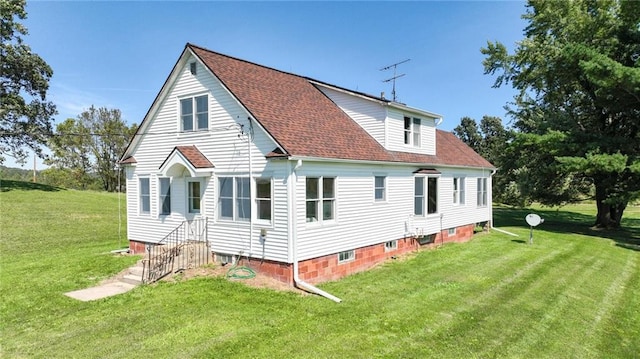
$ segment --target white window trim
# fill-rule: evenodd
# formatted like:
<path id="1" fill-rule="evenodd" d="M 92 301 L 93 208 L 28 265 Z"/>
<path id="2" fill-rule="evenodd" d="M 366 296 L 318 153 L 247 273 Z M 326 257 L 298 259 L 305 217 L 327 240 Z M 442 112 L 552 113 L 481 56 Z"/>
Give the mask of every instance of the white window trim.
<path id="1" fill-rule="evenodd" d="M 439 180 L 441 175 L 435 175 L 431 174 L 429 175 L 418 175 L 414 176 L 414 181 L 413 183 L 414 187 L 414 191 L 413 198 L 415 202 L 415 178 L 421 177 L 425 179 L 423 182 L 423 198 L 422 202 L 423 214 L 415 214 L 415 206 L 413 214 L 416 217 L 420 218 L 424 218 L 438 216 L 440 212 L 441 208 L 440 193 L 439 194 L 441 185 Z M 428 202 L 429 194 L 428 187 L 429 179 L 436 179 L 436 211 L 432 213 L 428 213 Z"/>
<path id="2" fill-rule="evenodd" d="M 381 203 L 385 203 L 388 202 L 388 176 L 385 174 L 375 174 L 374 172 L 373 179 L 373 202 L 377 204 Z M 382 189 L 383 189 L 383 198 L 381 199 L 377 199 L 376 196 L 376 192 L 378 188 L 376 185 L 376 178 L 378 177 L 382 177 L 384 181 Z"/>
<path id="3" fill-rule="evenodd" d="M 211 126 L 211 97 L 209 92 L 200 92 L 193 94 L 185 95 L 176 97 L 176 101 L 177 113 L 176 117 L 177 119 L 177 129 L 178 135 L 202 134 L 204 132 L 208 132 Z M 195 102 L 195 98 L 203 96 L 207 96 L 207 128 L 200 129 L 196 129 L 197 119 L 196 117 L 197 113 L 197 107 Z M 192 98 L 193 110 L 192 118 L 194 129 L 185 131 L 182 124 L 182 112 L 181 100 Z"/>
<path id="4" fill-rule="evenodd" d="M 338 264 L 342 264 L 350 262 L 355 260 L 356 259 L 356 255 L 355 250 L 346 250 L 348 251 L 344 251 L 340 252 L 337 254 Z M 340 258 L 343 253 L 349 257 L 341 260 Z"/>
<path id="5" fill-rule="evenodd" d="M 403 144 L 408 147 L 415 148 L 422 148 L 423 136 L 423 125 L 424 119 L 417 117 L 412 116 L 404 115 L 402 120 L 403 140 Z M 405 126 L 405 122 L 408 118 L 409 122 L 409 127 L 408 132 Z M 415 137 L 417 134 L 419 137 L 419 143 L 416 144 Z M 408 142 L 404 139 L 408 134 Z M 416 125 L 416 121 L 418 122 Z"/>
<path id="6" fill-rule="evenodd" d="M 151 194 L 151 179 L 149 175 L 138 176 L 137 186 L 138 188 L 137 196 L 138 216 L 150 216 L 152 211 Z M 147 195 L 149 203 L 149 211 L 145 212 L 142 208 L 143 208 L 142 203 L 142 189 L 141 182 L 145 178 L 148 182 L 148 186 L 149 192 Z"/>
<path id="7" fill-rule="evenodd" d="M 255 195 L 252 196 L 252 192 L 257 195 L 257 191 L 252 191 L 250 186 L 255 186 L 255 181 L 247 175 L 237 174 L 231 174 L 225 175 L 221 174 L 215 178 L 216 188 L 216 199 L 217 209 L 216 220 L 220 222 L 239 224 L 250 224 L 252 220 L 256 220 L 257 214 L 254 208 Z M 238 178 L 246 179 L 250 179 L 249 208 L 250 212 L 250 218 L 244 219 L 240 219 L 237 215 L 237 201 L 238 199 L 236 182 Z M 230 178 L 232 183 L 232 218 L 221 218 L 220 191 L 221 187 L 220 182 L 220 178 Z M 273 217 L 273 184 L 272 186 L 272 219 Z M 258 221 L 261 223 L 268 223 L 265 221 Z"/>
<path id="8" fill-rule="evenodd" d="M 265 176 L 263 177 L 256 177 L 252 179 L 252 186 L 255 186 L 255 191 L 254 189 L 255 197 L 252 203 L 254 203 L 256 210 L 252 211 L 252 215 L 256 223 L 264 225 L 272 225 L 274 221 L 274 181 L 272 176 Z M 269 180 L 270 184 L 270 191 L 271 219 L 267 220 L 258 218 L 259 213 L 258 208 L 258 201 L 259 199 L 258 194 L 257 185 L 258 180 Z"/>
<path id="9" fill-rule="evenodd" d="M 204 193 L 205 191 L 203 178 L 197 177 L 189 177 L 185 182 L 185 194 L 186 192 L 185 201 L 186 215 L 192 217 L 201 216 L 205 213 L 204 202 Z M 195 182 L 200 183 L 200 207 L 199 212 L 191 212 L 190 203 L 190 197 L 189 184 Z"/>
<path id="10" fill-rule="evenodd" d="M 484 208 L 488 207 L 489 200 L 488 195 L 488 178 L 486 177 L 478 177 L 476 182 L 477 186 L 476 191 L 476 204 L 478 208 Z M 481 193 L 483 193 L 482 199 L 484 200 L 484 203 L 481 203 L 481 201 L 478 201 L 478 198 Z M 482 186 L 478 185 L 482 182 Z M 483 187 L 485 188 L 480 188 Z"/>
<path id="11" fill-rule="evenodd" d="M 385 242 L 385 252 L 393 251 L 398 249 L 398 241 L 396 240 L 391 241 Z"/>
<path id="12" fill-rule="evenodd" d="M 338 201 L 338 177 L 329 175 L 307 175 L 305 178 L 305 219 L 306 225 L 313 227 L 318 227 L 328 225 L 333 225 L 337 223 Z M 318 198 L 314 199 L 318 202 L 316 210 L 318 216 L 317 221 L 313 222 L 307 221 L 306 214 L 306 207 L 307 203 L 306 192 L 306 180 L 309 178 L 318 178 Z M 323 184 L 325 178 L 332 178 L 334 181 L 333 214 L 333 219 L 325 219 L 323 215 L 323 203 L 325 199 L 323 196 Z"/>
<path id="13" fill-rule="evenodd" d="M 452 178 L 453 194 L 454 198 L 453 199 L 453 206 L 465 206 L 466 202 L 466 177 L 461 176 L 457 176 Z M 455 184 L 456 178 L 458 181 L 458 190 L 455 189 Z"/>
<path id="14" fill-rule="evenodd" d="M 174 211 L 173 204 L 171 189 L 173 182 L 171 177 L 157 177 L 157 185 L 158 191 L 157 195 L 158 199 L 158 216 L 162 217 L 166 217 L 171 215 Z M 163 196 L 161 182 L 163 179 L 167 179 L 169 182 L 169 199 L 170 213 L 163 213 Z"/>

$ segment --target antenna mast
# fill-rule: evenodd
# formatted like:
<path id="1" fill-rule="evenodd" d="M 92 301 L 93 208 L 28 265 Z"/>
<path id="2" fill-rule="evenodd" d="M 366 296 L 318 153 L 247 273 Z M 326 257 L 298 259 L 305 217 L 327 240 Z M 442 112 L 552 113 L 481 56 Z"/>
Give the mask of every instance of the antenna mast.
<path id="1" fill-rule="evenodd" d="M 406 59 L 406 60 L 401 61 L 385 67 L 381 68 L 380 71 L 384 71 L 393 68 L 393 77 L 382 81 L 385 82 L 391 82 L 392 80 L 392 99 L 395 103 L 396 101 L 395 79 L 405 76 L 405 74 L 396 75 L 397 66 L 406 62 L 410 61 L 410 59 Z"/>

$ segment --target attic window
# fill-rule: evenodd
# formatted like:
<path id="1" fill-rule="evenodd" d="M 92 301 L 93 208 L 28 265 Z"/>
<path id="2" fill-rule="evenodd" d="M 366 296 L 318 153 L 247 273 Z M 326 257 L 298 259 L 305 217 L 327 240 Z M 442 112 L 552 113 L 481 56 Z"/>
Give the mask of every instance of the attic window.
<path id="1" fill-rule="evenodd" d="M 184 98 L 180 100 L 181 130 L 186 132 L 191 131 L 202 131 L 208 129 L 208 95 L 203 95 L 201 96 Z"/>
<path id="2" fill-rule="evenodd" d="M 404 119 L 404 144 L 409 145 L 416 147 L 421 147 L 421 118 L 412 118 L 405 116 Z"/>
<path id="3" fill-rule="evenodd" d="M 190 72 L 192 75 L 196 75 L 197 73 L 197 69 L 196 64 L 195 62 L 191 62 L 190 65 Z"/>

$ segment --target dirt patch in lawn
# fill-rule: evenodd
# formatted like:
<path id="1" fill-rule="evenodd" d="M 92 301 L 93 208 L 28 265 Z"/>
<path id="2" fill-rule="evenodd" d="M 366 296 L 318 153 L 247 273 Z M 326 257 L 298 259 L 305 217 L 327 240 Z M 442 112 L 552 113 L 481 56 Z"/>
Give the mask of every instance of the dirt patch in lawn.
<path id="1" fill-rule="evenodd" d="M 169 275 L 163 278 L 164 281 L 173 281 L 188 280 L 197 277 L 223 277 L 230 281 L 238 282 L 252 287 L 283 291 L 289 291 L 301 294 L 310 294 L 307 292 L 263 274 L 257 272 L 253 278 L 227 278 L 227 274 L 231 268 L 231 265 L 223 266 L 217 264 L 213 265 L 211 264 L 202 267 L 183 270 Z"/>

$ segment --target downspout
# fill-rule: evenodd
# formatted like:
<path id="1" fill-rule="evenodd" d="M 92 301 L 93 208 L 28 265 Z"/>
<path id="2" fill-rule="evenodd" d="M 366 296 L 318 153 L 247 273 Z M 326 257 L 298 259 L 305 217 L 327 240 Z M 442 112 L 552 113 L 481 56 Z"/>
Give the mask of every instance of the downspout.
<path id="1" fill-rule="evenodd" d="M 254 204 L 255 194 L 253 182 L 253 168 L 252 163 L 251 144 L 253 139 L 252 136 L 252 128 L 251 117 L 248 117 L 249 127 L 249 133 L 246 134 L 247 138 L 248 148 L 249 173 L 250 195 L 250 209 L 252 208 Z M 254 211 L 250 210 L 250 214 L 249 223 L 250 221 L 249 240 L 249 258 L 253 255 L 252 247 L 253 239 L 253 229 L 254 224 L 253 221 Z"/>
<path id="2" fill-rule="evenodd" d="M 299 278 L 299 266 L 297 254 L 297 224 L 296 226 L 297 218 L 296 203 L 297 177 L 296 170 L 302 166 L 302 160 L 298 160 L 294 168 L 291 168 L 293 162 L 289 161 L 290 175 L 289 187 L 291 195 L 289 197 L 289 206 L 291 215 L 290 218 L 290 229 L 291 243 L 293 258 L 293 274 L 294 286 L 301 289 L 314 293 L 336 302 L 340 303 L 341 299 L 334 296 L 304 281 Z"/>
<path id="3" fill-rule="evenodd" d="M 497 171 L 497 169 L 493 169 L 491 172 L 490 179 L 491 179 L 490 196 L 491 200 L 490 213 L 490 222 L 489 229 L 494 228 L 493 225 L 493 189 L 492 191 L 493 185 L 493 177 Z"/>

